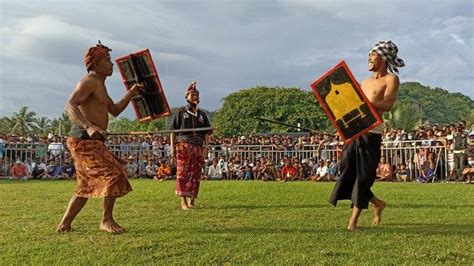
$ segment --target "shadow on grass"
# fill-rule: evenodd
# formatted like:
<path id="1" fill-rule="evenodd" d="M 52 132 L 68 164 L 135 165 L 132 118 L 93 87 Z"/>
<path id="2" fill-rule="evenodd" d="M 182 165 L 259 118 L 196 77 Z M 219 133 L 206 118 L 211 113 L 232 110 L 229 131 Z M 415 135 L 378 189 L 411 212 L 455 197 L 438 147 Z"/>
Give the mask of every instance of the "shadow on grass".
<path id="1" fill-rule="evenodd" d="M 202 228 L 195 230 L 202 233 L 219 234 L 229 233 L 238 234 L 250 234 L 254 235 L 259 234 L 282 234 L 309 233 L 313 234 L 320 233 L 332 233 L 336 231 L 342 232 L 348 230 L 342 229 L 344 228 L 338 229 L 316 228 L 286 228 L 280 227 L 282 228 L 262 227 L 236 227 L 232 228 Z"/>
<path id="2" fill-rule="evenodd" d="M 388 224 L 378 227 L 361 227 L 357 233 L 358 234 L 371 233 L 380 233 L 384 234 L 388 233 L 430 236 L 451 235 L 474 236 L 473 225 L 456 225 L 434 224 Z M 229 233 L 238 234 L 292 234 L 304 233 L 315 234 L 328 234 L 346 232 L 352 234 L 345 227 L 337 228 L 318 228 L 316 224 L 314 228 L 286 228 L 282 227 L 278 228 L 272 227 L 247 227 L 225 228 L 202 228 L 195 230 L 202 233 L 219 234 Z"/>
<path id="3" fill-rule="evenodd" d="M 314 208 L 324 208 L 332 206 L 329 204 L 305 204 L 297 205 L 299 204 L 289 205 L 290 204 L 285 205 L 277 204 L 279 205 L 274 205 L 268 204 L 270 205 L 228 205 L 210 206 L 206 206 L 201 208 L 199 208 L 204 210 L 207 209 L 217 209 L 221 210 L 230 209 L 280 209 L 280 208 L 284 209 L 288 208 L 293 209 Z"/>
<path id="4" fill-rule="evenodd" d="M 396 203 L 390 204 L 389 202 L 389 207 L 392 208 L 401 208 L 422 209 L 428 209 L 432 208 L 445 209 L 451 209 L 474 208 L 474 204 L 442 204 L 444 205 L 431 203 L 429 204 L 423 204 L 403 203 Z"/>
<path id="5" fill-rule="evenodd" d="M 402 233 L 414 235 L 422 235 L 429 236 L 444 235 L 442 236 L 451 235 L 474 236 L 474 224 L 432 224 L 412 223 L 408 224 L 398 223 L 385 223 L 380 229 L 385 232 L 396 233 Z M 367 229 L 377 230 L 380 228 L 368 228 Z"/>

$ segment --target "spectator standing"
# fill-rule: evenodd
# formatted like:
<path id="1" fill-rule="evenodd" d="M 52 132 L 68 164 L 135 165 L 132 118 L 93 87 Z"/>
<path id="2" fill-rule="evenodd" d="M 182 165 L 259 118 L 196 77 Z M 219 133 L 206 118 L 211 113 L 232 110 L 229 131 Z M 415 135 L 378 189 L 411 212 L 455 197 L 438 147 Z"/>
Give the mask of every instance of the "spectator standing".
<path id="1" fill-rule="evenodd" d="M 58 137 L 54 136 L 53 139 L 53 140 L 48 146 L 48 151 L 51 156 L 50 159 L 59 159 L 62 154 L 64 150 L 64 146 L 63 143 L 58 140 Z"/>
<path id="2" fill-rule="evenodd" d="M 461 124 L 456 127 L 456 131 L 453 135 L 453 143 L 454 165 L 454 169 L 456 177 L 457 180 L 462 179 L 461 175 L 464 168 L 466 166 L 467 152 L 468 145 L 467 144 L 467 134 L 465 134 L 464 130 Z"/>

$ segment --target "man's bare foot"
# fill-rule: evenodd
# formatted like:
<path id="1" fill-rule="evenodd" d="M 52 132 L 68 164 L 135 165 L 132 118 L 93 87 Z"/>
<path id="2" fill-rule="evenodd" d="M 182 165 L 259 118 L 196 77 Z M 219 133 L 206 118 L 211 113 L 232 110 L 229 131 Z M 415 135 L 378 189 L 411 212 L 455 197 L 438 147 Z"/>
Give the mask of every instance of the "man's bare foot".
<path id="1" fill-rule="evenodd" d="M 126 231 L 125 230 L 125 229 L 118 224 L 113 220 L 105 220 L 104 222 L 103 220 L 100 226 L 100 230 L 114 234 L 120 234 Z"/>
<path id="2" fill-rule="evenodd" d="M 71 232 L 73 231 L 72 227 L 69 225 L 67 225 L 61 224 L 57 227 L 56 232 L 60 233 Z"/>
<path id="3" fill-rule="evenodd" d="M 181 205 L 181 209 L 184 210 L 190 210 L 190 208 L 186 205 Z"/>
<path id="4" fill-rule="evenodd" d="M 357 224 L 355 223 L 349 223 L 348 227 L 346 228 L 349 230 L 353 232 L 357 230 L 358 228 Z"/>
<path id="5" fill-rule="evenodd" d="M 374 205 L 374 217 L 372 225 L 377 226 L 381 223 L 382 215 L 382 213 L 386 206 L 386 204 L 384 201 L 380 200 L 380 202 L 378 205 Z"/>
<path id="6" fill-rule="evenodd" d="M 188 208 L 194 208 L 195 206 L 195 201 L 192 199 L 188 199 L 188 200 L 187 204 Z"/>

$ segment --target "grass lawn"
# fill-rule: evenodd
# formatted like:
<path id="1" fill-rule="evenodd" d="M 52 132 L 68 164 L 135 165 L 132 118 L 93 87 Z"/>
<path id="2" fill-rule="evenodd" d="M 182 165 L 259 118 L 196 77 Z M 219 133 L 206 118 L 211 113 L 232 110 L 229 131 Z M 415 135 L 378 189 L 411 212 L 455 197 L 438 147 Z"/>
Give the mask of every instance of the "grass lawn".
<path id="1" fill-rule="evenodd" d="M 174 181 L 156 182 L 149 180 L 132 180 L 133 192 L 116 202 L 115 219 L 129 231 L 122 235 L 111 235 L 98 230 L 101 214 L 101 199 L 91 199 L 73 224 L 74 233 L 56 234 L 55 229 L 75 188 L 75 181 L 0 181 L 0 264 L 110 264 L 221 264 L 225 263 L 246 264 L 320 264 L 324 263 L 355 264 L 397 264 L 401 263 L 420 264 L 446 263 L 469 264 L 474 263 L 474 185 L 455 184 L 376 183 L 373 192 L 388 203 L 381 225 L 376 228 L 371 227 L 373 208 L 363 212 L 359 223 L 361 228 L 358 232 L 352 233 L 345 230 L 350 213 L 349 202 L 342 202 L 334 209 L 327 201 L 334 184 L 301 182 L 284 183 L 247 181 L 205 181 L 201 183 L 201 193 L 197 203 L 198 209 L 187 212 L 178 209 L 178 199 L 174 194 Z"/>

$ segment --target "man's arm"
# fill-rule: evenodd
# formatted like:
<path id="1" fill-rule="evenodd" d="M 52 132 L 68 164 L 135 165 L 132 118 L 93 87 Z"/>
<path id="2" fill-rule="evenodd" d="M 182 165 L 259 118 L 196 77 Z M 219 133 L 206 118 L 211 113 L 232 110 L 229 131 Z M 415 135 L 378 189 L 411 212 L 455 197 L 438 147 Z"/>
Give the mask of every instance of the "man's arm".
<path id="1" fill-rule="evenodd" d="M 175 158 L 176 156 L 175 151 L 176 153 L 175 147 L 175 143 L 176 135 L 175 133 L 171 133 L 170 136 L 170 142 L 171 154 L 171 158 Z"/>
<path id="2" fill-rule="evenodd" d="M 210 134 L 206 134 L 204 137 L 204 141 L 203 146 L 204 146 L 203 153 L 203 157 L 206 158 L 207 158 L 209 150 L 208 146 L 210 141 Z"/>
<path id="3" fill-rule="evenodd" d="M 139 93 L 139 91 L 143 86 L 143 85 L 136 83 L 129 89 L 119 102 L 115 103 L 113 101 L 107 93 L 107 104 L 109 113 L 116 117 L 125 109 L 132 98 L 133 97 Z"/>
<path id="4" fill-rule="evenodd" d="M 372 102 L 372 106 L 378 111 L 386 112 L 391 110 L 396 100 L 397 93 L 399 85 L 399 79 L 397 75 L 393 74 L 388 74 L 386 78 L 387 82 L 385 91 L 383 99 L 381 100 L 376 101 Z"/>

